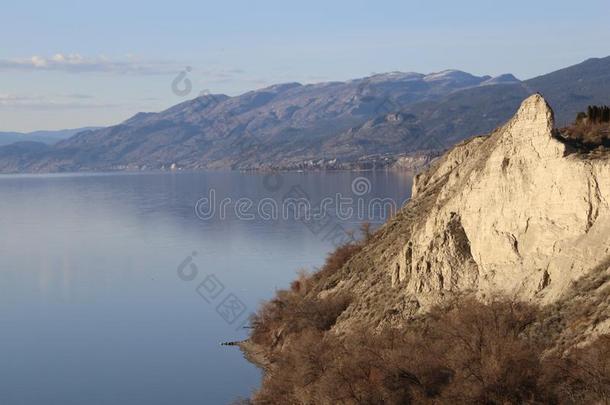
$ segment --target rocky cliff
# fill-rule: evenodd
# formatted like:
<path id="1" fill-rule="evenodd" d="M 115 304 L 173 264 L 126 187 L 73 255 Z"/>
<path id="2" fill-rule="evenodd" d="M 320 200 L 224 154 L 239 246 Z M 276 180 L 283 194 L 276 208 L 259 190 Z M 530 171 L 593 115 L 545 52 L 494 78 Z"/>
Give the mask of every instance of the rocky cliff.
<path id="1" fill-rule="evenodd" d="M 374 236 L 371 241 L 320 289 L 319 294 L 329 294 L 343 289 L 356 292 L 357 299 L 340 317 L 334 328 L 343 329 L 356 319 L 375 323 L 398 323 L 456 293 L 472 292 L 483 298 L 498 294 L 546 304 L 556 302 L 569 293 L 575 282 L 606 263 L 610 257 L 610 161 L 607 154 L 594 158 L 571 152 L 568 147 L 555 137 L 553 112 L 541 95 L 533 95 L 524 101 L 516 115 L 506 124 L 488 136 L 473 138 L 458 145 L 414 179 L 412 200 Z M 607 319 L 596 325 L 596 331 L 608 331 L 610 324 Z"/>

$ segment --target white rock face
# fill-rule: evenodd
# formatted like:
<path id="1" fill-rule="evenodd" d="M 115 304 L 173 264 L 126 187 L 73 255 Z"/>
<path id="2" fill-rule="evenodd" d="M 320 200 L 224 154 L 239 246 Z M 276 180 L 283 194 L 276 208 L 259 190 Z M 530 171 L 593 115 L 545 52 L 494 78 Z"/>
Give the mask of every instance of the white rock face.
<path id="1" fill-rule="evenodd" d="M 416 297 L 422 305 L 434 302 L 445 292 L 475 291 L 480 297 L 500 292 L 524 299 L 549 303 L 559 298 L 570 286 L 572 282 L 609 259 L 610 250 L 610 162 L 607 158 L 589 159 L 573 154 L 567 155 L 565 145 L 553 137 L 553 111 L 539 94 L 526 99 L 512 120 L 489 136 L 476 138 L 459 145 L 433 165 L 431 169 L 415 178 L 413 189 L 413 204 L 425 207 L 425 214 L 412 221 L 408 232 L 404 233 L 399 254 L 387 255 L 392 286 Z"/>

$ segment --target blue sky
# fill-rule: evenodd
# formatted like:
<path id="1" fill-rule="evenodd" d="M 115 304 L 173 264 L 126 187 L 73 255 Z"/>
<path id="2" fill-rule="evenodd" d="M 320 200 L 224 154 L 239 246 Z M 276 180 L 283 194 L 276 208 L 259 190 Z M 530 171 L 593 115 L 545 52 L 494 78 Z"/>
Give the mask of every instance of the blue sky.
<path id="1" fill-rule="evenodd" d="M 159 111 L 205 90 L 232 95 L 280 82 L 297 81 L 304 83 L 331 80 L 342 80 L 395 70 L 427 73 L 452 68 L 479 74 L 495 75 L 508 72 L 525 79 L 595 57 L 610 56 L 610 4 L 607 0 L 575 1 L 517 0 L 497 2 L 479 0 L 469 1 L 341 1 L 179 1 L 169 2 L 107 1 L 101 2 L 67 1 L 38 2 L 23 0 L 3 4 L 0 16 L 0 131 L 12 130 L 25 131 L 115 124 L 140 111 Z M 193 67 L 188 76 L 194 87 L 188 96 L 177 96 L 171 89 L 172 80 L 187 66 Z"/>

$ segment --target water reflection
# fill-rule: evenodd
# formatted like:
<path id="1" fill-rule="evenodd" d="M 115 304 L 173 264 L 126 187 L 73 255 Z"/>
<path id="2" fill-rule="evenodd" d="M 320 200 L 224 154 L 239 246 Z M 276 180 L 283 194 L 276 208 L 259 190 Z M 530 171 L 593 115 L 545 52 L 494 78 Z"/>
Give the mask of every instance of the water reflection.
<path id="1" fill-rule="evenodd" d="M 264 299 L 270 297 L 276 288 L 286 287 L 297 269 L 318 267 L 333 244 L 316 234 L 298 220 L 239 220 L 235 215 L 203 221 L 197 218 L 194 206 L 212 187 L 222 197 L 259 199 L 283 195 L 289 186 L 298 185 L 315 201 L 340 193 L 349 196 L 354 178 L 366 177 L 372 186 L 367 196 L 392 198 L 401 202 L 410 194 L 411 176 L 394 173 L 283 173 L 281 190 L 263 186 L 263 174 L 218 173 L 142 174 L 22 176 L 0 176 L 0 338 L 0 403 L 15 404 L 168 404 L 226 403 L 238 395 L 246 395 L 258 385 L 259 371 L 244 361 L 235 349 L 219 347 L 219 342 L 244 338 L 246 334 L 229 308 L 241 311 L 238 301 L 250 312 Z M 176 269 L 194 251 L 193 263 L 198 267 L 197 277 L 189 282 L 180 278 Z M 360 220 L 353 218 L 340 222 L 347 227 L 356 227 Z M 221 283 L 224 288 L 214 300 L 209 297 Z M 209 275 L 216 277 L 216 284 L 210 284 Z"/>

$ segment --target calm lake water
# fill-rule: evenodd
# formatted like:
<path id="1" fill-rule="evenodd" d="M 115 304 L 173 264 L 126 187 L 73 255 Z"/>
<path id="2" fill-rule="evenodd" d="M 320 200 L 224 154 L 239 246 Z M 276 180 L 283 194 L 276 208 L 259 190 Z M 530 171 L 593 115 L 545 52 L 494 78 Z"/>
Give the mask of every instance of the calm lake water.
<path id="1" fill-rule="evenodd" d="M 223 173 L 186 173 L 0 176 L 0 404 L 90 405 L 103 404 L 225 404 L 240 396 L 247 396 L 259 385 L 260 371 L 245 361 L 237 348 L 220 346 L 221 342 L 246 338 L 247 317 L 262 300 L 270 298 L 276 289 L 286 287 L 300 268 L 312 269 L 322 264 L 325 256 L 349 229 L 371 216 L 379 222 L 383 209 L 368 211 L 371 198 L 390 198 L 400 206 L 410 194 L 411 176 L 399 173 L 288 173 L 276 178 L 259 174 Z M 314 205 L 325 197 L 335 200 L 338 192 L 341 198 L 351 198 L 352 211 L 337 212 L 336 203 L 326 221 L 273 215 L 274 201 L 281 212 L 287 197 L 305 194 Z"/>

